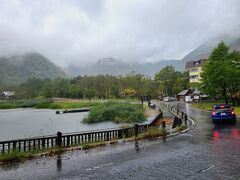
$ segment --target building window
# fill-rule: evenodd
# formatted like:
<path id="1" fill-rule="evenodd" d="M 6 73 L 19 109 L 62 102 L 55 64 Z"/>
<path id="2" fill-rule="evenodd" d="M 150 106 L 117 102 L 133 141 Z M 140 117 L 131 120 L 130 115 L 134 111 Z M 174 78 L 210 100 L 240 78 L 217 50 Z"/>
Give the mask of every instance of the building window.
<path id="1" fill-rule="evenodd" d="M 200 64 L 200 61 L 195 61 L 194 64 L 194 66 L 196 66 Z"/>
<path id="2" fill-rule="evenodd" d="M 198 79 L 200 77 L 197 75 L 193 75 L 195 76 L 190 76 L 190 79 Z"/>
<path id="3" fill-rule="evenodd" d="M 198 70 L 198 68 L 194 68 L 190 69 L 190 72 L 197 72 Z"/>

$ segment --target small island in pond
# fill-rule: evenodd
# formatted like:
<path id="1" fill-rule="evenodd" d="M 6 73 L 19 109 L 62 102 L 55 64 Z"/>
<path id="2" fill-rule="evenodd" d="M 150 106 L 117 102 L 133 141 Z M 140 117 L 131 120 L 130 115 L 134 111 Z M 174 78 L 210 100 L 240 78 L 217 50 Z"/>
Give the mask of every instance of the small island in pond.
<path id="1" fill-rule="evenodd" d="M 144 115 L 144 109 L 141 105 L 122 102 L 105 102 L 107 103 L 102 103 L 96 106 L 92 107 L 89 113 L 88 117 L 83 120 L 86 123 L 93 123 L 107 121 L 112 121 L 118 123 L 129 123 L 142 122 L 146 120 L 146 118 Z"/>

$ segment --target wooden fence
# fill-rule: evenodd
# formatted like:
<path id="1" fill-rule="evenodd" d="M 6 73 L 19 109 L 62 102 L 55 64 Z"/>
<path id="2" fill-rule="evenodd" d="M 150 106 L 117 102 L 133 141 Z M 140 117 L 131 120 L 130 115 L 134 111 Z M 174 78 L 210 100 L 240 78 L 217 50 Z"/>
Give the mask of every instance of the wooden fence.
<path id="1" fill-rule="evenodd" d="M 29 138 L 21 139 L 5 141 L 1 141 L 0 144 L 0 154 L 3 154 L 8 153 L 13 151 L 22 152 L 27 152 L 36 151 L 58 147 L 67 147 L 88 143 L 104 141 L 108 141 L 120 139 L 127 138 L 134 136 L 134 134 L 138 134 L 146 132 L 149 126 L 152 126 L 156 121 L 157 120 L 162 117 L 162 112 L 160 112 L 158 116 L 157 116 L 148 124 L 136 125 L 132 127 L 126 128 L 107 129 L 103 130 L 84 132 L 73 133 L 63 134 L 61 132 L 57 132 L 57 134 L 48 136 Z"/>
<path id="2" fill-rule="evenodd" d="M 172 114 L 174 117 L 175 115 L 173 126 L 177 126 L 183 124 L 184 121 L 185 126 L 188 126 L 188 115 L 185 113 L 187 112 L 181 111 L 178 109 L 173 105 L 171 105 L 167 103 L 162 102 L 162 106 L 163 106 L 167 107 Z"/>

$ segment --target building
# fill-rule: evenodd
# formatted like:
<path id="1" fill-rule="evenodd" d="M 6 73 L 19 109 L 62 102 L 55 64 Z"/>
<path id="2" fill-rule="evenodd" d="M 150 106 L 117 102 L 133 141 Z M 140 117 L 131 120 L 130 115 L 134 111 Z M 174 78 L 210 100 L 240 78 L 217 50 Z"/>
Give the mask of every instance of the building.
<path id="1" fill-rule="evenodd" d="M 201 77 L 200 75 L 202 71 L 202 65 L 205 63 L 206 59 L 198 59 L 200 60 L 188 61 L 186 64 L 186 68 L 189 72 L 189 79 L 190 83 L 199 83 L 201 81 Z"/>
<path id="2" fill-rule="evenodd" d="M 203 94 L 202 92 L 196 89 L 186 89 L 188 90 L 184 90 L 177 94 L 177 100 L 179 101 L 183 101 L 190 102 L 195 101 L 199 102 L 197 101 L 207 100 L 208 96 Z"/>
<path id="3" fill-rule="evenodd" d="M 9 100 L 14 98 L 15 94 L 14 92 L 7 91 L 3 91 L 5 92 L 0 93 L 0 98 L 2 99 Z"/>
<path id="4" fill-rule="evenodd" d="M 184 90 L 177 94 L 176 96 L 178 101 L 191 101 L 188 99 L 191 99 L 191 96 L 189 96 L 193 93 L 194 89 L 186 89 L 188 90 Z"/>

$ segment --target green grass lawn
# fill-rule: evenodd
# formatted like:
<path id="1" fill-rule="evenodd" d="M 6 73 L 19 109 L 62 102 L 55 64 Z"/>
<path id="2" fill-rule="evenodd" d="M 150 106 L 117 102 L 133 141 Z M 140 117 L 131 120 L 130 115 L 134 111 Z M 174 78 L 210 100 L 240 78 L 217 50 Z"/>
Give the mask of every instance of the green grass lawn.
<path id="1" fill-rule="evenodd" d="M 203 110 L 206 110 L 211 111 L 213 106 L 217 104 L 220 104 L 224 102 L 214 101 L 210 101 L 212 102 L 201 102 L 193 103 L 192 102 L 191 107 Z M 240 107 L 234 107 L 235 111 L 237 115 L 240 115 Z"/>
<path id="2" fill-rule="evenodd" d="M 55 101 L 48 107 L 51 109 L 66 109 L 83 108 L 88 108 L 93 107 L 101 103 L 100 101 L 86 101 L 82 100 L 80 101 Z"/>

